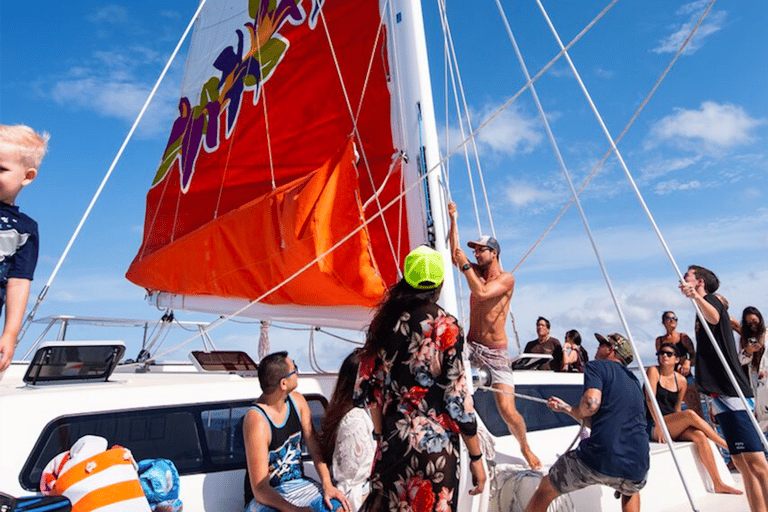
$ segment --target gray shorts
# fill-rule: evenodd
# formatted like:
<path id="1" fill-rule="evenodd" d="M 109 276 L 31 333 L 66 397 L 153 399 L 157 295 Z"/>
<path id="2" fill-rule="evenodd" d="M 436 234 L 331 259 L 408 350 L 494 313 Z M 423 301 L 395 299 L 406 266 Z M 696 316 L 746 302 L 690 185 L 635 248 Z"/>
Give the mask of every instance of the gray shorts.
<path id="1" fill-rule="evenodd" d="M 645 478 L 641 481 L 634 481 L 623 478 L 604 475 L 592 469 L 582 462 L 573 449 L 560 457 L 550 469 L 549 476 L 551 483 L 558 492 L 562 494 L 575 491 L 591 485 L 604 485 L 614 489 L 623 495 L 630 496 L 640 491 L 646 484 Z"/>
<path id="2" fill-rule="evenodd" d="M 492 366 L 487 366 L 490 373 L 491 379 L 492 384 L 504 384 L 514 388 L 514 380 L 513 373 L 511 367 L 496 368 Z"/>

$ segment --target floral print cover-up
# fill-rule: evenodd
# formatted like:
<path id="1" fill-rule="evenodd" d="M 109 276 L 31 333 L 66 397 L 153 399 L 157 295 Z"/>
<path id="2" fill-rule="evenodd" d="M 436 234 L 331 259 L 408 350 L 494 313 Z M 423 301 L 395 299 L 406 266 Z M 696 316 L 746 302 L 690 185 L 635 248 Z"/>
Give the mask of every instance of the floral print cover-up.
<path id="1" fill-rule="evenodd" d="M 371 479 L 371 492 L 360 511 L 435 512 L 455 512 L 458 498 L 459 470 L 459 433 L 475 435 L 477 428 L 472 398 L 468 391 L 462 356 L 464 345 L 463 333 L 456 319 L 434 304 L 428 304 L 410 312 L 404 312 L 385 340 L 380 340 L 383 349 L 373 356 L 362 358 L 355 388 L 354 399 L 357 405 L 371 405 L 380 407 L 383 418 L 381 453 L 375 463 Z"/>

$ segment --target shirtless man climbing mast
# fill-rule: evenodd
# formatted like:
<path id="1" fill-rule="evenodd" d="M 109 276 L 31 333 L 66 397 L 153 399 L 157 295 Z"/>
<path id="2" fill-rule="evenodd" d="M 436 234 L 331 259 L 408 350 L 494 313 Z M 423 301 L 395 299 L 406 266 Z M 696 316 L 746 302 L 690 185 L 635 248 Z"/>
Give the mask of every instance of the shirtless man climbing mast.
<path id="1" fill-rule="evenodd" d="M 470 358 L 474 366 L 485 366 L 490 369 L 492 380 L 492 387 L 510 393 L 514 392 L 514 385 L 508 352 L 508 344 L 505 329 L 505 325 L 515 281 L 511 274 L 502 271 L 499 262 L 500 246 L 495 238 L 484 236 L 478 240 L 469 242 L 468 246 L 473 249 L 477 263 L 471 263 L 459 244 L 458 229 L 456 223 L 457 213 L 455 203 L 449 203 L 448 210 L 451 218 L 450 243 L 453 263 L 464 274 L 471 292 L 470 301 L 470 322 L 467 338 L 471 351 Z M 514 396 L 510 394 L 494 393 L 497 407 L 512 434 L 516 437 L 520 445 L 522 454 L 532 469 L 540 469 L 541 463 L 528 444 L 524 419 L 516 410 Z"/>

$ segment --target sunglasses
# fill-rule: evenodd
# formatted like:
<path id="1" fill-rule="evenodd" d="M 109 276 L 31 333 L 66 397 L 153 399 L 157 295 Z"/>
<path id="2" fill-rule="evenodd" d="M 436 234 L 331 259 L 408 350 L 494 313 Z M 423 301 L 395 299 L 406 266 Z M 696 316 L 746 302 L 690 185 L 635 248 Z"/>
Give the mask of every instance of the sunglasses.
<path id="1" fill-rule="evenodd" d="M 657 352 L 657 356 L 662 357 L 660 356 L 665 355 L 669 357 L 674 357 L 677 355 L 672 351 L 659 351 L 661 352 Z"/>
<path id="2" fill-rule="evenodd" d="M 667 316 L 669 317 L 665 317 L 664 321 L 673 321 L 677 322 L 678 320 L 678 318 L 674 316 Z"/>
<path id="3" fill-rule="evenodd" d="M 288 378 L 295 374 L 297 374 L 299 370 L 297 365 L 295 365 L 293 370 L 283 376 L 282 378 Z"/>

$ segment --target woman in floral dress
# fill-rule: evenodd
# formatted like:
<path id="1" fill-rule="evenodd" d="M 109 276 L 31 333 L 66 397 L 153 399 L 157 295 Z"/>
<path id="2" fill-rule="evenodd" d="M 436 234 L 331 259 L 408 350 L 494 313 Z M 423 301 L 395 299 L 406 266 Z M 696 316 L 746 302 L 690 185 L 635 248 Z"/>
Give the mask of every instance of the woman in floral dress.
<path id="1" fill-rule="evenodd" d="M 427 247 L 419 247 L 406 257 L 403 279 L 391 287 L 371 323 L 361 358 L 354 398 L 357 405 L 369 405 L 375 425 L 374 436 L 380 438 L 380 453 L 371 476 L 371 491 L 360 511 L 456 512 L 459 481 L 459 435 L 463 436 L 470 455 L 470 469 L 475 487 L 470 494 L 481 494 L 486 480 L 479 443 L 472 398 L 468 391 L 462 356 L 465 338 L 456 318 L 447 314 L 437 304 L 443 279 L 443 257 Z"/>

